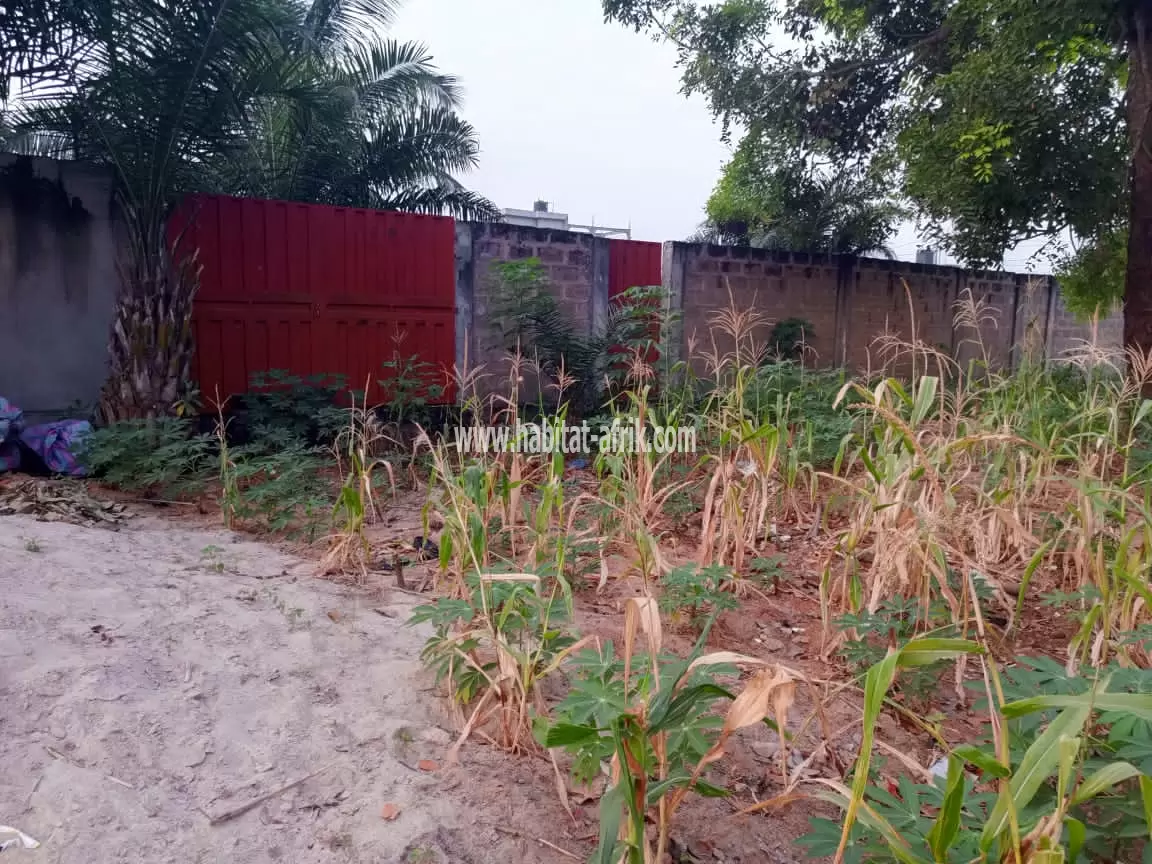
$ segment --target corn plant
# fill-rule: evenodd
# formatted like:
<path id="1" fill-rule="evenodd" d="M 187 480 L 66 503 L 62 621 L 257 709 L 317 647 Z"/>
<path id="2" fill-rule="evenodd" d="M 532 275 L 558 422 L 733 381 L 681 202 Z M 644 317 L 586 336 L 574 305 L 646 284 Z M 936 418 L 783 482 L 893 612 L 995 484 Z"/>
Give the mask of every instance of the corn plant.
<path id="1" fill-rule="evenodd" d="M 672 497 L 690 487 L 692 479 L 672 480 L 670 468 L 675 453 L 655 453 L 651 447 L 642 446 L 646 429 L 652 420 L 651 389 L 644 371 L 647 367 L 641 358 L 633 357 L 636 385 L 613 408 L 611 436 L 624 445 L 616 448 L 602 444 L 594 461 L 599 484 L 600 534 L 606 543 L 616 543 L 630 550 L 633 564 L 647 586 L 670 569 L 662 548 L 662 541 L 670 527 L 665 508 Z M 676 414 L 661 416 L 662 425 L 675 426 L 682 418 Z"/>
<path id="2" fill-rule="evenodd" d="M 546 732 L 545 745 L 573 750 L 585 772 L 602 757 L 610 760 L 608 786 L 601 799 L 599 840 L 592 860 L 601 864 L 653 864 L 666 860 L 675 814 L 689 794 L 716 795 L 724 793 L 703 778 L 707 767 L 723 757 L 728 740 L 735 731 L 769 720 L 782 731 L 794 694 L 794 676 L 789 671 L 757 659 L 729 652 L 702 654 L 703 636 L 692 658 L 682 661 L 662 659 L 662 629 L 655 599 L 630 597 L 625 608 L 623 657 L 610 667 L 607 698 L 600 699 L 595 707 L 573 718 L 570 704 L 567 721 L 554 724 Z M 701 673 L 739 665 L 759 668 L 740 693 L 734 696 Z M 703 725 L 700 720 L 719 700 L 732 700 L 719 723 Z M 647 817 L 653 817 L 654 832 L 648 832 Z M 646 651 L 636 651 L 642 635 Z"/>
<path id="3" fill-rule="evenodd" d="M 219 472 L 218 477 L 221 486 L 220 497 L 220 505 L 223 524 L 227 528 L 232 529 L 236 520 L 240 497 L 236 465 L 231 456 L 227 433 L 229 422 L 224 413 L 224 403 L 216 392 L 217 415 L 214 432 L 217 442 Z"/>
<path id="4" fill-rule="evenodd" d="M 708 479 L 704 501 L 698 561 L 703 565 L 714 561 L 742 572 L 749 557 L 755 557 L 781 502 L 779 494 L 781 448 L 786 439 L 787 419 L 783 395 L 778 402 L 775 422 L 748 400 L 767 352 L 760 334 L 768 322 L 754 310 L 739 310 L 733 305 L 709 317 L 711 348 L 703 357 L 712 381 L 712 390 L 703 411 L 709 439 L 715 442 L 715 450 L 702 460 Z M 798 478 L 799 465 L 790 476 L 792 482 Z M 731 584 L 742 589 L 746 584 L 735 580 Z"/>
<path id="5" fill-rule="evenodd" d="M 364 531 L 366 524 L 379 518 L 375 495 L 374 473 L 380 468 L 387 472 L 395 490 L 395 481 L 391 464 L 377 455 L 377 449 L 385 438 L 365 395 L 359 405 L 354 402 L 346 411 L 346 427 L 337 437 L 332 450 L 342 482 L 332 512 L 333 532 L 329 540 L 329 547 L 321 562 L 321 572 L 325 574 L 358 572 L 361 578 L 366 578 L 372 552 Z"/>
<path id="6" fill-rule="evenodd" d="M 851 788 L 830 780 L 816 781 L 828 790 L 819 795 L 844 809 L 842 823 L 813 819 L 813 831 L 802 841 L 815 856 L 831 855 L 835 861 L 888 860 L 910 864 L 991 861 L 1043 864 L 1074 861 L 1084 853 L 1094 860 L 1130 860 L 1122 850 L 1137 846 L 1152 833 L 1152 776 L 1120 756 L 1126 751 L 1137 755 L 1152 752 L 1152 694 L 1145 692 L 1125 692 L 1105 675 L 1075 692 L 1037 695 L 1006 702 L 1004 682 L 995 664 L 985 660 L 984 681 L 990 712 L 991 746 L 963 744 L 950 749 L 946 775 L 931 785 L 901 779 L 897 796 L 871 783 L 870 771 L 875 722 L 897 669 L 977 650 L 973 643 L 920 639 L 889 655 L 869 671 L 865 686 L 864 737 Z M 1119 749 L 1103 741 L 1124 743 Z"/>

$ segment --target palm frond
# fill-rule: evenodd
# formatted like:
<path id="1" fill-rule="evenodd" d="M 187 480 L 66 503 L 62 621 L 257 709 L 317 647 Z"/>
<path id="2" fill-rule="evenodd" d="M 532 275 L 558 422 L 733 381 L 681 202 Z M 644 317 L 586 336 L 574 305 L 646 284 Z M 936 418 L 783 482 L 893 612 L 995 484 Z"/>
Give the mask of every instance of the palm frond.
<path id="1" fill-rule="evenodd" d="M 393 21 L 399 4 L 394 0 L 313 0 L 306 12 L 299 30 L 311 47 L 322 54 L 328 54 L 335 48 L 357 45 L 371 40 L 377 32 L 389 26 Z"/>
<path id="2" fill-rule="evenodd" d="M 426 47 L 422 43 L 381 40 L 375 43 L 351 47 L 343 53 L 337 62 L 335 80 L 355 90 L 359 106 L 368 111 L 382 112 L 409 105 L 416 101 L 448 108 L 459 108 L 463 96 L 456 77 L 438 74 Z"/>

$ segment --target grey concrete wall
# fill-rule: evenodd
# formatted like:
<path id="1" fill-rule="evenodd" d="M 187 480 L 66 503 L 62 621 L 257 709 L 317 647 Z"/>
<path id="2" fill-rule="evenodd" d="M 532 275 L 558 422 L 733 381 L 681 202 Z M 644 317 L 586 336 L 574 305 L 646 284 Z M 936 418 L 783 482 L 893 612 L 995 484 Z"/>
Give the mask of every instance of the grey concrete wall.
<path id="1" fill-rule="evenodd" d="M 855 371 L 878 369 L 884 356 L 876 339 L 886 334 L 909 341 L 913 336 L 956 357 L 962 363 L 986 355 L 995 366 L 1018 364 L 1024 357 L 1060 359 L 1087 340 L 1112 353 L 1121 348 L 1122 316 L 1118 310 L 1094 327 L 1068 315 L 1053 278 L 885 260 L 672 242 L 664 244 L 663 282 L 676 307 L 683 311 L 682 333 L 674 350 L 687 357 L 689 345 L 708 345 L 720 338 L 711 325 L 715 313 L 733 303 L 737 309 L 757 308 L 763 320 L 756 337 L 765 342 L 774 323 L 793 316 L 807 320 L 814 330 L 809 336 L 812 363 L 824 366 L 845 366 Z M 969 295 L 981 306 L 979 331 L 955 323 L 957 301 Z"/>
<path id="2" fill-rule="evenodd" d="M 539 258 L 560 307 L 581 335 L 588 335 L 605 325 L 608 312 L 608 240 L 588 234 L 497 223 L 458 223 L 456 229 L 457 317 L 457 365 L 462 367 L 465 355 L 472 370 L 483 367 L 487 389 L 504 392 L 509 368 L 508 351 L 499 344 L 499 334 L 492 319 L 493 281 L 492 266 L 503 261 Z M 539 382 L 524 376 L 522 372 L 524 392 L 535 394 Z"/>
<path id="3" fill-rule="evenodd" d="M 0 393 L 25 410 L 33 421 L 61 416 L 75 403 L 94 404 L 106 377 L 106 346 L 118 285 L 112 175 L 85 164 L 0 154 Z"/>

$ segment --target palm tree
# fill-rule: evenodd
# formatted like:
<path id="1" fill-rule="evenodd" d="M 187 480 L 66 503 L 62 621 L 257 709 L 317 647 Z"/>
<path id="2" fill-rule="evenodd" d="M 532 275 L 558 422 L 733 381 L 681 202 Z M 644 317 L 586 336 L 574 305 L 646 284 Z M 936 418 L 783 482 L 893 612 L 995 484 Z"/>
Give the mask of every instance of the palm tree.
<path id="1" fill-rule="evenodd" d="M 101 398 L 100 413 L 106 421 L 167 413 L 188 379 L 192 351 L 190 316 L 199 276 L 194 261 L 174 257 L 166 231 L 168 212 L 182 194 L 200 191 L 224 191 L 357 206 L 395 207 L 476 217 L 491 217 L 496 210 L 487 200 L 465 190 L 453 176 L 475 165 L 477 149 L 472 129 L 455 115 L 460 93 L 453 79 L 436 73 L 424 48 L 387 41 L 377 30 L 391 19 L 395 0 L 66 0 L 59 3 L 24 0 L 31 12 L 46 16 L 39 26 L 18 17 L 0 19 L 0 46 L 16 46 L 0 65 L 0 88 L 11 76 L 33 84 L 8 113 L 6 136 L 15 146 L 110 165 L 116 173 L 128 240 L 121 264 L 122 284 L 109 342 L 110 377 Z"/>
<path id="2" fill-rule="evenodd" d="M 395 0 L 314 0 L 292 29 L 282 35 L 282 45 L 269 73 L 276 86 L 244 107 L 240 129 L 247 148 L 216 168 L 222 190 L 275 198 L 490 219 L 500 215 L 492 202 L 465 189 L 454 177 L 475 167 L 479 150 L 473 128 L 456 114 L 462 94 L 455 78 L 437 72 L 424 45 L 386 39 L 375 26 L 390 21 Z"/>
<path id="3" fill-rule="evenodd" d="M 177 195 L 205 187 L 213 163 L 242 145 L 233 119 L 235 107 L 257 96 L 263 81 L 246 70 L 264 68 L 271 58 L 269 34 L 292 25 L 288 7 L 274 0 L 171 2 L 167 0 L 102 0 L 81 5 L 88 13 L 72 21 L 82 31 L 70 31 L 68 60 L 41 71 L 11 112 L 12 134 L 18 142 L 35 142 L 39 152 L 108 164 L 115 172 L 126 240 L 120 261 L 121 285 L 109 340 L 109 378 L 101 395 L 100 412 L 106 421 L 168 413 L 189 375 L 192 350 L 190 316 L 198 278 L 194 262 L 173 259 L 166 234 L 166 216 Z"/>

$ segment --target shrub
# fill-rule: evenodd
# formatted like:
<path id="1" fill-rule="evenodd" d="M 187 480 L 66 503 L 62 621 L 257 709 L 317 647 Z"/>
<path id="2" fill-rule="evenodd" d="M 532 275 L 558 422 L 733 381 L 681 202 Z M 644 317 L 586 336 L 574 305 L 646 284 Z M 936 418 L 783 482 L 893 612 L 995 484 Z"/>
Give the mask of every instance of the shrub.
<path id="1" fill-rule="evenodd" d="M 80 457 L 91 473 L 113 486 L 126 490 L 155 492 L 171 497 L 180 497 L 198 493 L 215 471 L 215 443 L 211 435 L 197 433 L 194 420 L 166 417 L 149 420 L 132 420 L 119 422 L 94 430 L 85 440 Z"/>
<path id="2" fill-rule="evenodd" d="M 297 440 L 315 444 L 332 444 L 346 424 L 346 411 L 340 407 L 340 401 L 349 396 L 348 383 L 344 376 L 335 374 L 322 374 L 306 377 L 293 375 L 283 370 L 253 373 L 250 379 L 249 390 L 243 398 L 250 433 L 254 438 L 269 437 L 280 440 L 277 436 L 286 434 Z M 355 401 L 357 395 L 353 392 L 352 397 Z"/>

